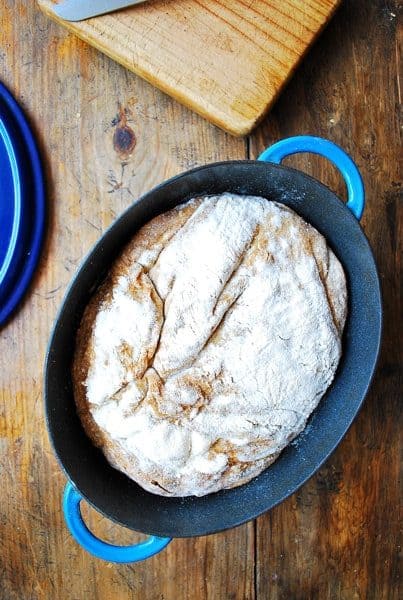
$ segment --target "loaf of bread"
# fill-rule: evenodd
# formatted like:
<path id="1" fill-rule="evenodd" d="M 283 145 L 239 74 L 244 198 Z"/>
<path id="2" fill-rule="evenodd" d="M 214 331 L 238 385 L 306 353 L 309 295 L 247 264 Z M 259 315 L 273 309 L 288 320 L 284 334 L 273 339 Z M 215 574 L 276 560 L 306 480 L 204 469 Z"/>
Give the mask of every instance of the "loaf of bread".
<path id="1" fill-rule="evenodd" d="M 257 197 L 228 194 L 194 199 L 152 220 L 137 233 L 114 264 L 106 280 L 93 297 L 85 311 L 78 333 L 73 369 L 74 394 L 80 418 L 89 437 L 103 452 L 110 463 L 150 492 L 167 496 L 198 496 L 244 484 L 271 464 L 285 447 L 305 426 L 308 418 L 331 383 L 341 355 L 341 339 L 348 305 L 344 271 L 322 235 L 286 206 Z"/>

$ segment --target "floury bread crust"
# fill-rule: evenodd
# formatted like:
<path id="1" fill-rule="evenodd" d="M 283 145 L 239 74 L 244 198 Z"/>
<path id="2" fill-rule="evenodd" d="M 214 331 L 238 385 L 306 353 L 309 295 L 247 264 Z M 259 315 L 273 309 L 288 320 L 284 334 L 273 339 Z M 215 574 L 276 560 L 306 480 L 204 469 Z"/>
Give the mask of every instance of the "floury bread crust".
<path id="1" fill-rule="evenodd" d="M 307 420 L 333 379 L 341 354 L 341 338 L 346 316 L 346 284 L 342 267 L 322 236 L 287 207 L 262 198 L 226 194 L 195 199 L 152 220 L 135 235 L 88 306 L 79 329 L 73 369 L 74 392 L 80 418 L 90 439 L 101 448 L 109 462 L 152 493 L 169 496 L 203 495 L 246 483 L 273 462 L 284 448 L 305 426 Z"/>

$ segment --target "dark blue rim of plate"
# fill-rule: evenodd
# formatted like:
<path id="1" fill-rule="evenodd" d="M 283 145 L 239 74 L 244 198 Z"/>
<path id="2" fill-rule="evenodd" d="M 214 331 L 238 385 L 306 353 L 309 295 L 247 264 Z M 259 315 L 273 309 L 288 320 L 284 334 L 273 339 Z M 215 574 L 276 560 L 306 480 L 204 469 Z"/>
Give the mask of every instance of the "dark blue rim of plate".
<path id="1" fill-rule="evenodd" d="M 20 219 L 28 220 L 29 239 L 18 239 L 17 244 L 24 244 L 24 259 L 19 265 L 13 285 L 6 295 L 4 302 L 0 306 L 0 328 L 2 327 L 20 303 L 29 285 L 39 260 L 45 228 L 46 213 L 45 188 L 42 164 L 37 146 L 30 127 L 24 114 L 17 102 L 5 86 L 0 81 L 0 119 L 4 121 L 5 130 L 12 129 L 17 135 L 16 146 L 23 148 L 23 156 L 14 145 L 11 135 L 9 139 L 12 145 L 13 155 L 9 157 L 11 166 L 14 162 L 13 176 L 15 184 L 21 189 L 21 181 L 24 180 L 26 193 L 30 195 L 29 202 L 21 203 L 17 198 L 17 205 L 29 207 L 30 211 L 20 215 Z M 20 163 L 24 158 L 28 164 Z"/>
<path id="2" fill-rule="evenodd" d="M 9 123 L 5 124 L 5 119 L 0 115 L 0 170 L 1 168 L 0 190 L 2 194 L 0 206 L 0 300 L 6 293 L 9 279 L 12 279 L 13 261 L 18 259 L 19 239 L 22 229 L 22 203 L 20 179 L 18 169 L 18 164 L 11 138 L 9 130 Z"/>

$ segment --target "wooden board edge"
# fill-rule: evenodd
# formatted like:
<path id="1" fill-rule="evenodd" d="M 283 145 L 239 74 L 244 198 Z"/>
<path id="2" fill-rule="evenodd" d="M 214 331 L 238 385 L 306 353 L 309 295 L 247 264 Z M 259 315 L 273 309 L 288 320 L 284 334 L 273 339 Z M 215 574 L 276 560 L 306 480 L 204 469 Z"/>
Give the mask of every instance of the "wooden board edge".
<path id="1" fill-rule="evenodd" d="M 236 137 L 244 137 L 250 134 L 255 127 L 263 120 L 270 110 L 291 78 L 300 63 L 306 56 L 313 42 L 319 37 L 334 15 L 342 0 L 334 0 L 334 4 L 323 23 L 311 40 L 304 51 L 291 67 L 283 83 L 273 96 L 269 98 L 263 109 L 252 118 L 247 119 L 240 116 L 236 119 L 231 113 L 220 117 L 216 115 L 213 108 L 209 109 L 201 105 L 197 99 L 173 87 L 167 82 L 155 79 L 151 73 L 134 64 L 119 58 L 112 54 L 107 47 L 91 34 L 90 28 L 86 29 L 82 21 L 78 27 L 74 22 L 64 21 L 50 7 L 47 0 L 37 0 L 38 6 L 45 15 L 75 35 L 127 69 L 196 113 L 224 131 Z"/>
<path id="2" fill-rule="evenodd" d="M 169 83 L 154 79 L 152 74 L 131 63 L 122 59 L 118 59 L 101 43 L 96 38 L 92 36 L 90 30 L 82 29 L 83 22 L 79 28 L 72 22 L 65 21 L 56 15 L 48 5 L 41 0 L 37 0 L 38 6 L 45 15 L 79 38 L 92 46 L 133 73 L 176 100 L 199 115 L 226 132 L 237 137 L 242 137 L 249 134 L 255 126 L 257 122 L 266 111 L 267 107 L 262 111 L 262 115 L 258 115 L 252 119 L 236 119 L 230 115 L 219 117 L 210 110 L 204 107 L 192 97 L 169 85 Z"/>
<path id="3" fill-rule="evenodd" d="M 255 127 L 266 117 L 284 90 L 299 66 L 306 57 L 315 42 L 320 36 L 331 20 L 340 6 L 343 0 L 334 0 L 334 4 L 332 8 L 324 21 L 302 53 L 297 59 L 291 67 L 281 86 L 272 97 L 263 111 L 258 115 L 254 121 L 254 123 L 250 129 L 246 134 L 239 134 L 242 135 L 249 135 Z"/>

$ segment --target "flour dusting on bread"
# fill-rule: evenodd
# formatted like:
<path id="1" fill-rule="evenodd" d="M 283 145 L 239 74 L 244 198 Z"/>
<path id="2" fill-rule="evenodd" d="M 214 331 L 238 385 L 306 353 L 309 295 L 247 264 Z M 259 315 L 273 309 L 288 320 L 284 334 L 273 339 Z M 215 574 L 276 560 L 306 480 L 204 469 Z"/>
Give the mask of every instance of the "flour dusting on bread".
<path id="1" fill-rule="evenodd" d="M 341 338 L 346 317 L 347 295 L 343 269 L 323 237 L 288 207 L 262 198 L 229 194 L 194 199 L 154 219 L 140 230 L 115 263 L 110 274 L 87 307 L 79 332 L 73 370 L 74 390 L 79 413 L 87 433 L 102 450 L 110 463 L 153 493 L 175 496 L 201 495 L 246 483 L 273 462 L 286 445 L 303 429 L 308 418 L 331 383 L 341 355 Z"/>

